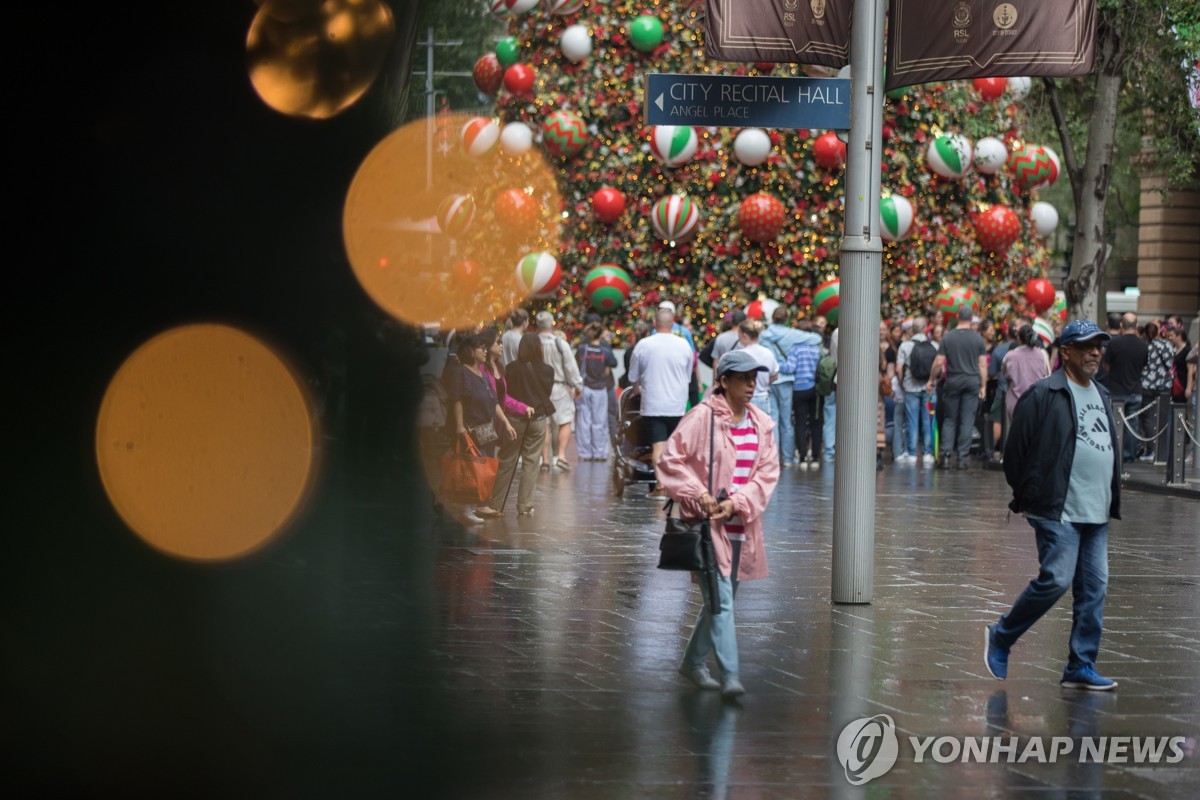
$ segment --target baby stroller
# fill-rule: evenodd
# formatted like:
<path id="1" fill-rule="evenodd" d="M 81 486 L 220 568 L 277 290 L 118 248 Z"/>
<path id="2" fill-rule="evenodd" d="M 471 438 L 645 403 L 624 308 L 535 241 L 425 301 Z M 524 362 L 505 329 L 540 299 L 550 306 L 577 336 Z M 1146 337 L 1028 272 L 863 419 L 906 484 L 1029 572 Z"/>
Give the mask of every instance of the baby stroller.
<path id="1" fill-rule="evenodd" d="M 635 387 L 629 387 L 622 392 L 618 401 L 617 432 L 612 438 L 612 447 L 614 454 L 613 480 L 615 497 L 622 497 L 627 485 L 637 483 L 653 485 L 656 481 L 651 455 L 652 449 L 645 436 L 641 423 L 641 402 L 640 391 Z"/>

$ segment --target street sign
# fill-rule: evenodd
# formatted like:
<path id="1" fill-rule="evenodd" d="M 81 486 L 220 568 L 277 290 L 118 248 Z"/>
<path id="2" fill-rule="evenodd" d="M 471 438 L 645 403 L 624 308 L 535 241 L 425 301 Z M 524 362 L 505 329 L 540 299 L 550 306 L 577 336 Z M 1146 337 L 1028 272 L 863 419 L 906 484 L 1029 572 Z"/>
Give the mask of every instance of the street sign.
<path id="1" fill-rule="evenodd" d="M 845 78 L 800 78 L 765 76 L 737 76 L 665 73 L 647 75 L 644 125 L 682 125 L 779 128 L 850 129 L 850 80 Z"/>

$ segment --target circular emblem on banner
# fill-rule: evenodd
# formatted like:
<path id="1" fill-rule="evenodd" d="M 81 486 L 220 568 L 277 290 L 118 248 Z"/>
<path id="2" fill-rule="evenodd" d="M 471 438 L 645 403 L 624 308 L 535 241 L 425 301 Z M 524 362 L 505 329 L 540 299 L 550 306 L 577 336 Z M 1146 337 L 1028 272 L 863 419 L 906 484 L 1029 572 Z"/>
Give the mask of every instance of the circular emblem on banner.
<path id="1" fill-rule="evenodd" d="M 810 0 L 810 6 L 815 19 L 823 19 L 826 8 L 826 0 Z"/>
<path id="2" fill-rule="evenodd" d="M 1003 3 L 996 7 L 993 15 L 993 19 L 998 28 L 1007 30 L 1013 27 L 1017 21 L 1018 15 L 1016 7 L 1009 3 Z"/>
<path id="3" fill-rule="evenodd" d="M 964 28 L 970 26 L 972 21 L 971 8 L 964 0 L 958 3 L 954 8 L 953 17 L 953 25 L 957 28 Z"/>
<path id="4" fill-rule="evenodd" d="M 896 763 L 899 748 L 893 719 L 885 713 L 873 717 L 858 719 L 848 724 L 840 734 L 837 744 L 837 756 L 844 769 L 848 782 L 856 786 L 864 784 L 887 773 Z"/>

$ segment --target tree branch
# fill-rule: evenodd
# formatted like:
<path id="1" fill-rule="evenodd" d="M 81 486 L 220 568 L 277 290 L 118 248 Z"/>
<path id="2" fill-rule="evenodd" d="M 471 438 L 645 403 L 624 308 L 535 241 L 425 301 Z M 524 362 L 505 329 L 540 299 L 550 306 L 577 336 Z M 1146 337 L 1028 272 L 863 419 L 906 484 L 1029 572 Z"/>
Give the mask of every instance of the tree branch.
<path id="1" fill-rule="evenodd" d="M 1062 155 L 1063 163 L 1070 181 L 1075 209 L 1081 207 L 1082 189 L 1082 169 L 1077 157 L 1063 108 L 1062 102 L 1055 79 L 1051 77 L 1043 77 L 1043 81 L 1052 114 L 1062 147 Z"/>

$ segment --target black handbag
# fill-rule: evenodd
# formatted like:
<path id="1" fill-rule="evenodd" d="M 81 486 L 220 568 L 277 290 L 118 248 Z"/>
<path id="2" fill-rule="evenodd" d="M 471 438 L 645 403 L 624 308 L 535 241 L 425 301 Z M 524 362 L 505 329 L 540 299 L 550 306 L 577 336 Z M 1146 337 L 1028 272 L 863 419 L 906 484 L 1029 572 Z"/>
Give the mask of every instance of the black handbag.
<path id="1" fill-rule="evenodd" d="M 702 572 L 702 580 L 708 580 L 711 612 L 718 615 L 721 611 L 717 577 L 718 572 L 709 519 L 687 520 L 671 516 L 674 501 L 668 501 L 665 507 L 667 515 L 664 533 L 659 543 L 660 554 L 658 568 L 665 570 Z M 710 448 L 708 490 L 712 494 L 712 469 L 715 433 L 715 412 L 710 418 Z"/>

